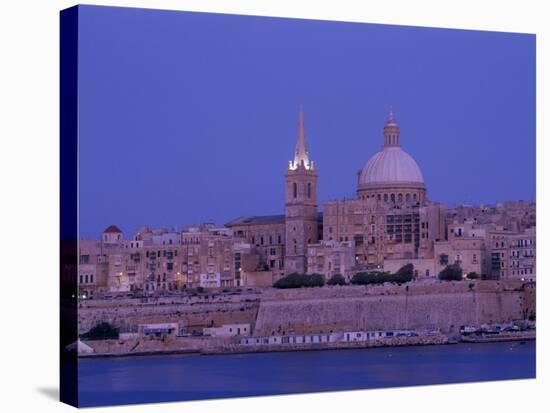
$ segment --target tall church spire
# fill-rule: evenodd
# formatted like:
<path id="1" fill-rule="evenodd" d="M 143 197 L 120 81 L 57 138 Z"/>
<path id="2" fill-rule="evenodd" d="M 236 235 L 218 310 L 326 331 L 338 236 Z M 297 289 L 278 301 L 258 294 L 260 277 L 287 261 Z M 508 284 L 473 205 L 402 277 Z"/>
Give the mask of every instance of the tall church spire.
<path id="1" fill-rule="evenodd" d="M 307 259 L 308 245 L 317 243 L 319 236 L 319 224 L 317 210 L 317 184 L 318 176 L 313 164 L 309 157 L 307 146 L 304 123 L 304 112 L 302 104 L 299 111 L 298 126 L 294 159 L 289 162 L 289 166 L 285 174 L 285 237 L 284 274 L 297 273 L 303 274 L 307 273 Z"/>
<path id="2" fill-rule="evenodd" d="M 297 169 L 302 166 L 307 170 L 313 169 L 313 163 L 309 159 L 309 154 L 307 148 L 307 142 L 305 133 L 304 120 L 304 116 L 303 105 L 300 105 L 298 128 L 297 138 L 295 151 L 294 160 L 289 162 L 289 169 L 293 170 Z"/>
<path id="3" fill-rule="evenodd" d="M 394 110 L 391 104 L 390 107 L 388 119 L 384 127 L 384 143 L 383 147 L 396 147 L 400 146 L 399 139 L 400 129 L 398 124 L 395 118 Z"/>

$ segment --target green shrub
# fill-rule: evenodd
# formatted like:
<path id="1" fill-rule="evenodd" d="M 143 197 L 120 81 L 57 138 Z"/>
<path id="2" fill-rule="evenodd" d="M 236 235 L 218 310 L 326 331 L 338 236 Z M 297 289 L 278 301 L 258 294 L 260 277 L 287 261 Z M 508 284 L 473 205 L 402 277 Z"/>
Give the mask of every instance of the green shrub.
<path id="1" fill-rule="evenodd" d="M 317 287 L 322 287 L 325 283 L 324 276 L 320 274 L 306 274 L 292 273 L 278 280 L 273 286 L 277 288 L 283 289 L 288 288 Z"/>
<path id="2" fill-rule="evenodd" d="M 119 330 L 110 324 L 106 322 L 101 322 L 89 330 L 88 332 L 81 335 L 82 338 L 90 340 L 118 339 L 119 334 Z"/>
<path id="3" fill-rule="evenodd" d="M 412 263 L 409 263 L 402 267 L 397 271 L 395 275 L 397 275 L 401 277 L 408 278 L 412 279 L 414 274 L 414 267 Z"/>
<path id="4" fill-rule="evenodd" d="M 338 274 L 336 274 L 332 276 L 327 282 L 328 285 L 345 285 L 346 283 L 345 279 L 342 275 Z"/>
<path id="5" fill-rule="evenodd" d="M 447 266 L 439 273 L 438 277 L 440 280 L 449 281 L 458 281 L 462 280 L 462 272 L 463 274 L 461 267 L 457 264 L 451 264 Z"/>
<path id="6" fill-rule="evenodd" d="M 392 283 L 398 283 L 398 284 L 410 282 L 413 278 L 414 268 L 412 264 L 407 264 L 399 269 L 395 274 L 385 273 L 374 273 L 360 272 L 355 274 L 352 278 L 351 283 L 355 285 L 382 284 L 387 282 Z"/>

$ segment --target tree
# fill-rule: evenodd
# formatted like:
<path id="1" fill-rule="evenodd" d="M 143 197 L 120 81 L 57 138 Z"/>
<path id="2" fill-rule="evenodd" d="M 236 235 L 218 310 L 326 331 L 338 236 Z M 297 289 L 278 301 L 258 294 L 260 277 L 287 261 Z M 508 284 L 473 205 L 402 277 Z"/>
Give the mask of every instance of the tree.
<path id="1" fill-rule="evenodd" d="M 90 340 L 118 339 L 119 334 L 119 330 L 107 322 L 101 322 L 88 331 L 88 332 L 81 335 L 82 338 Z"/>
<path id="2" fill-rule="evenodd" d="M 364 272 L 355 273 L 351 280 L 351 284 L 356 285 L 366 285 L 374 282 L 373 274 L 368 273 Z"/>
<path id="3" fill-rule="evenodd" d="M 316 287 L 322 287 L 325 283 L 324 276 L 321 274 L 307 274 L 293 273 L 281 278 L 276 282 L 272 285 L 276 288 L 284 289 L 289 288 Z"/>
<path id="4" fill-rule="evenodd" d="M 390 276 L 390 282 L 404 283 L 409 282 L 413 279 L 414 272 L 414 268 L 413 264 L 409 263 L 402 267 L 394 274 Z"/>
<path id="5" fill-rule="evenodd" d="M 467 278 L 470 279 L 479 279 L 479 275 L 475 272 L 470 272 L 467 274 Z"/>
<path id="6" fill-rule="evenodd" d="M 345 285 L 346 283 L 345 279 L 342 275 L 338 274 L 336 274 L 332 276 L 327 282 L 328 285 Z"/>
<path id="7" fill-rule="evenodd" d="M 387 273 L 372 273 L 360 272 L 355 274 L 352 278 L 351 283 L 355 285 L 382 284 L 386 282 L 392 282 L 391 274 Z"/>
<path id="8" fill-rule="evenodd" d="M 461 267 L 457 264 L 451 264 L 447 266 L 439 273 L 438 277 L 440 280 L 447 281 L 458 281 L 462 280 L 462 272 L 463 274 Z"/>
<path id="9" fill-rule="evenodd" d="M 414 273 L 414 267 L 412 263 L 409 263 L 399 269 L 396 274 L 403 276 L 408 276 L 412 278 L 412 277 Z"/>
<path id="10" fill-rule="evenodd" d="M 399 284 L 406 283 L 412 280 L 414 271 L 414 268 L 412 264 L 407 264 L 398 270 L 395 274 L 385 273 L 372 273 L 360 272 L 355 274 L 352 278 L 351 283 L 355 285 L 383 284 L 387 282 L 392 283 L 397 283 Z"/>

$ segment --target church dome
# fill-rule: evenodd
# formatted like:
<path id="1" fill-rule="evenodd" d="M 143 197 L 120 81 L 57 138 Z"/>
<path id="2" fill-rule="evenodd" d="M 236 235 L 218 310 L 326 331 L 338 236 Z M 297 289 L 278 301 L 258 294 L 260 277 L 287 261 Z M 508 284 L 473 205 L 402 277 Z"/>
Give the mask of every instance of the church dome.
<path id="1" fill-rule="evenodd" d="M 424 184 L 423 175 L 416 161 L 407 153 L 397 146 L 387 146 L 370 158 L 370 159 L 360 173 L 359 183 L 362 186 L 389 184 Z"/>
<path id="2" fill-rule="evenodd" d="M 424 202 L 426 190 L 422 173 L 416 161 L 406 152 L 401 148 L 399 140 L 400 136 L 400 128 L 396 121 L 392 110 L 390 109 L 389 117 L 384 127 L 384 143 L 381 150 L 369 159 L 363 169 L 358 172 L 358 198 L 365 199 L 374 197 L 379 200 L 389 201 L 393 203 L 407 202 Z"/>

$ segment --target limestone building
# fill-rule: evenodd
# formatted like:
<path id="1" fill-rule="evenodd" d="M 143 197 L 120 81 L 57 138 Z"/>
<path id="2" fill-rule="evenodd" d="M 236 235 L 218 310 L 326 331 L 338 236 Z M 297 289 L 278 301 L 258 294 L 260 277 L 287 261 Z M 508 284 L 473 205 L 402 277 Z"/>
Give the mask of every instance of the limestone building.
<path id="1" fill-rule="evenodd" d="M 160 293 L 192 288 L 267 287 L 284 275 L 292 273 L 322 273 L 326 279 L 339 273 L 349 279 L 359 271 L 396 271 L 402 266 L 412 262 L 417 277 L 434 277 L 448 264 L 459 264 L 465 273 L 474 272 L 485 278 L 535 278 L 535 204 L 522 201 L 475 207 L 463 205 L 447 210 L 439 203 L 430 201 L 422 172 L 415 160 L 401 146 L 400 128 L 392 108 L 381 132 L 381 149 L 369 158 L 363 168 L 358 171 L 356 197 L 352 199 L 329 200 L 319 205 L 318 197 L 319 171 L 308 150 L 303 107 L 300 107 L 294 156 L 288 163 L 284 176 L 284 214 L 279 215 L 238 217 L 221 227 L 209 224 L 177 230 L 140 228 L 131 239 L 125 240 L 121 230 L 114 225 L 107 227 L 99 240 L 80 240 L 79 284 L 82 295 L 91 296 L 95 293 Z"/>

